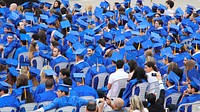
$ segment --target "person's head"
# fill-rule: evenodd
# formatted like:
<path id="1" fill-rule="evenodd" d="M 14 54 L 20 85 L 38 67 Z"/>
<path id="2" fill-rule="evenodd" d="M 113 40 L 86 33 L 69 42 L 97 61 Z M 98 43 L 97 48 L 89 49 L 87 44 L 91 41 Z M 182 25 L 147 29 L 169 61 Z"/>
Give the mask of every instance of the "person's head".
<path id="1" fill-rule="evenodd" d="M 48 65 L 45 66 L 41 69 L 40 74 L 41 80 L 40 78 L 40 83 L 45 83 L 46 79 L 46 74 L 45 76 L 44 70 L 51 69 L 53 69 Z"/>
<path id="2" fill-rule="evenodd" d="M 178 68 L 178 64 L 174 62 L 171 62 L 171 64 L 170 62 L 167 70 L 168 75 L 169 74 L 171 70 L 175 69 L 173 68 Z"/>
<path id="3" fill-rule="evenodd" d="M 90 56 L 92 56 L 94 52 L 92 48 L 87 48 L 87 54 Z"/>
<path id="4" fill-rule="evenodd" d="M 0 89 L 0 96 L 1 96 L 8 93 L 10 91 L 7 89 Z"/>
<path id="5" fill-rule="evenodd" d="M 118 69 L 122 69 L 124 66 L 124 61 L 122 60 L 118 60 L 116 63 L 117 70 Z"/>
<path id="6" fill-rule="evenodd" d="M 57 95 L 59 98 L 64 96 L 69 95 L 69 88 L 67 87 L 60 87 L 60 84 L 57 91 Z M 66 86 L 68 85 L 63 84 Z"/>
<path id="7" fill-rule="evenodd" d="M 135 111 L 133 110 L 140 110 L 138 111 L 143 112 L 144 108 L 144 107 L 141 100 L 140 100 L 139 96 L 138 96 L 135 95 L 131 97 L 130 102 L 130 106 L 131 110 Z"/>
<path id="8" fill-rule="evenodd" d="M 147 79 L 144 69 L 141 67 L 137 67 L 135 70 L 135 71 L 132 76 L 131 79 L 131 80 L 136 79 L 139 81 L 137 82 L 142 82 L 142 79 L 147 80 Z"/>
<path id="9" fill-rule="evenodd" d="M 161 20 L 155 20 L 155 26 L 154 24 L 155 28 L 157 28 L 162 27 L 163 23 L 163 21 Z"/>
<path id="10" fill-rule="evenodd" d="M 136 67 L 137 69 L 137 64 L 135 60 L 130 60 L 129 59 L 128 64 L 130 68 L 130 73 L 134 71 L 135 71 Z"/>
<path id="11" fill-rule="evenodd" d="M 195 61 L 193 60 L 187 60 L 185 64 L 185 69 L 186 73 L 189 73 L 187 72 L 195 67 Z"/>
<path id="12" fill-rule="evenodd" d="M 166 6 L 169 10 L 169 8 L 173 8 L 174 6 L 174 2 L 171 0 L 167 0 L 166 2 Z"/>
<path id="13" fill-rule="evenodd" d="M 60 49 L 58 47 L 54 47 L 53 50 L 53 57 L 58 57 L 56 56 L 60 55 Z"/>
<path id="14" fill-rule="evenodd" d="M 59 0 L 55 0 L 53 7 L 54 8 L 60 8 L 61 2 Z"/>
<path id="15" fill-rule="evenodd" d="M 149 49 L 145 51 L 145 55 L 146 57 L 149 56 L 153 56 L 153 53 L 151 49 Z"/>
<path id="16" fill-rule="evenodd" d="M 148 73 L 152 71 L 157 71 L 157 67 L 155 66 L 153 62 L 149 61 L 150 62 L 145 63 L 145 72 Z"/>
<path id="17" fill-rule="evenodd" d="M 97 103 L 93 101 L 89 101 L 86 107 L 86 112 L 98 112 L 98 108 L 96 104 Z"/>
<path id="18" fill-rule="evenodd" d="M 105 47 L 106 43 L 107 42 L 103 39 L 100 39 L 98 42 L 98 44 L 102 46 L 103 47 Z"/>
<path id="19" fill-rule="evenodd" d="M 27 75 L 22 74 L 18 76 L 16 82 L 16 87 L 18 88 L 22 86 L 27 86 L 28 84 L 28 79 Z"/>
<path id="20" fill-rule="evenodd" d="M 46 35 L 45 31 L 41 30 L 38 32 L 39 39 L 41 43 L 42 42 L 44 44 L 46 44 Z"/>
<path id="21" fill-rule="evenodd" d="M 31 52 L 35 52 L 39 50 L 39 47 L 36 42 L 31 42 L 29 50 Z"/>
<path id="22" fill-rule="evenodd" d="M 13 35 L 9 35 L 8 37 L 7 35 L 7 42 L 10 43 L 13 41 L 14 37 Z"/>
<path id="23" fill-rule="evenodd" d="M 147 100 L 150 104 L 154 104 L 156 100 L 156 95 L 152 93 L 151 93 L 147 95 Z"/>
<path id="24" fill-rule="evenodd" d="M 52 41 L 50 45 L 51 50 L 53 50 L 53 48 L 59 46 L 59 45 L 58 41 Z"/>
<path id="25" fill-rule="evenodd" d="M 60 71 L 60 78 L 63 79 L 67 77 L 70 77 L 70 71 L 66 68 L 62 68 Z"/>
<path id="26" fill-rule="evenodd" d="M 10 8 L 9 6 L 10 11 L 15 11 L 17 8 L 17 4 L 15 3 L 10 4 Z"/>
<path id="27" fill-rule="evenodd" d="M 22 29 L 24 29 L 24 23 L 21 21 L 20 21 L 17 26 L 17 28 L 21 30 Z"/>
<path id="28" fill-rule="evenodd" d="M 124 106 L 124 102 L 122 98 L 118 98 L 114 99 L 114 110 L 122 110 L 123 106 Z"/>
<path id="29" fill-rule="evenodd" d="M 4 7 L 5 5 L 6 7 L 6 2 L 3 0 L 1 0 L 0 3 L 0 8 Z"/>
<path id="30" fill-rule="evenodd" d="M 76 55 L 76 62 L 77 62 L 84 59 L 84 56 L 82 55 Z"/>
<path id="31" fill-rule="evenodd" d="M 183 72 L 180 68 L 176 67 L 171 70 L 176 74 L 178 74 L 176 75 L 180 77 L 180 79 L 179 81 L 181 81 L 183 76 Z"/>
<path id="32" fill-rule="evenodd" d="M 33 34 L 32 36 L 32 40 L 39 40 L 39 35 L 37 34 Z"/>
<path id="33" fill-rule="evenodd" d="M 52 79 L 47 79 L 45 82 L 45 88 L 48 90 L 52 90 L 54 87 L 54 80 Z"/>
<path id="34" fill-rule="evenodd" d="M 197 92 L 198 92 L 199 89 L 196 87 L 192 85 L 194 84 L 191 84 L 195 82 L 191 82 L 190 81 L 190 85 L 189 83 L 188 86 L 187 90 L 189 94 L 193 94 Z"/>
<path id="35" fill-rule="evenodd" d="M 69 77 L 65 77 L 63 80 L 63 82 L 65 85 L 72 86 L 72 81 Z"/>
<path id="36" fill-rule="evenodd" d="M 152 56 L 147 56 L 146 58 L 146 62 L 151 62 L 155 65 L 156 65 L 156 61 L 154 57 Z"/>

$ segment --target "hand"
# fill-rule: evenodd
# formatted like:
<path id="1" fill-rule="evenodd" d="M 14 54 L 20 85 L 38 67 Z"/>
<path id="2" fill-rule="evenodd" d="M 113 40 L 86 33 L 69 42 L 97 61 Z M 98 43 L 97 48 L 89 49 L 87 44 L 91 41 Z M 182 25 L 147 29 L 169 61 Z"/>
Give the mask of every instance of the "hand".
<path id="1" fill-rule="evenodd" d="M 106 102 L 109 106 L 113 105 L 111 103 L 111 100 L 108 98 L 107 100 L 106 98 Z"/>
<path id="2" fill-rule="evenodd" d="M 162 80 L 162 78 L 160 72 L 158 72 L 157 71 L 156 76 L 158 80 Z"/>
<path id="3" fill-rule="evenodd" d="M 188 90 L 185 90 L 183 94 L 183 96 L 188 95 Z"/>

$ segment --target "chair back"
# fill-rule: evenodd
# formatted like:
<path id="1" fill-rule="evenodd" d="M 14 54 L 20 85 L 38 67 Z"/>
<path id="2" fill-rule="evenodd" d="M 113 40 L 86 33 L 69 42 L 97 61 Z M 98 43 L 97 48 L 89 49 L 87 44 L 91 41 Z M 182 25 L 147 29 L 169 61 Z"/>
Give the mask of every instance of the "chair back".
<path id="1" fill-rule="evenodd" d="M 56 64 L 54 68 L 54 72 L 55 70 L 56 72 L 61 70 L 62 68 L 66 68 L 70 65 L 69 64 L 68 62 L 63 62 Z"/>
<path id="2" fill-rule="evenodd" d="M 19 54 L 18 57 L 18 69 L 21 69 L 21 64 L 22 62 L 26 62 L 26 58 L 28 57 L 28 52 L 23 52 Z"/>
<path id="3" fill-rule="evenodd" d="M 81 96 L 80 98 L 87 100 L 95 100 L 94 96 Z"/>
<path id="4" fill-rule="evenodd" d="M 36 57 L 35 57 L 31 59 L 31 64 L 32 66 L 36 66 L 37 69 L 41 70 L 43 68 L 44 62 L 44 58 L 43 58 L 40 56 Z M 33 65 L 35 61 L 36 65 Z"/>
<path id="5" fill-rule="evenodd" d="M 78 109 L 74 106 L 67 106 L 59 108 L 55 111 L 58 112 L 67 112 L 65 111 L 70 112 L 74 112 Z"/>
<path id="6" fill-rule="evenodd" d="M 109 74 L 107 73 L 102 73 L 95 75 L 92 79 L 92 88 L 99 89 L 103 87 L 105 83 L 106 77 L 108 77 Z M 98 79 L 98 83 L 97 88 L 93 87 L 95 86 L 94 83 L 95 85 L 95 81 L 96 77 Z"/>
<path id="7" fill-rule="evenodd" d="M 114 85 L 115 83 L 118 87 L 118 89 L 116 93 L 117 96 L 111 96 L 111 98 L 115 98 L 118 97 L 121 89 L 126 87 L 128 78 L 122 78 L 124 79 L 120 79 L 113 82 Z M 114 89 L 113 86 L 112 86 L 110 90 L 112 91 Z"/>
<path id="8" fill-rule="evenodd" d="M 165 98 L 164 104 L 164 108 L 166 108 L 167 99 L 169 98 L 173 99 L 172 100 L 171 104 L 175 104 L 176 105 L 180 96 L 181 96 L 181 93 L 173 93 L 171 94 Z"/>
<path id="9" fill-rule="evenodd" d="M 37 109 L 37 103 L 29 103 L 25 104 L 22 104 L 20 107 L 20 112 L 29 112 L 34 110 Z"/>
<path id="10" fill-rule="evenodd" d="M 85 112 L 86 110 L 86 106 L 81 106 L 79 110 L 79 112 Z"/>
<path id="11" fill-rule="evenodd" d="M 14 107 L 2 107 L 4 108 L 0 108 L 0 112 L 17 112 L 17 109 Z"/>
<path id="12" fill-rule="evenodd" d="M 179 105 L 178 110 L 177 108 L 177 112 L 180 112 L 181 107 L 185 107 L 185 108 L 184 112 L 188 112 L 188 107 L 191 106 L 192 106 L 192 112 L 199 112 L 200 110 L 200 101 L 198 101 L 191 103 L 187 103 Z"/>
<path id="13" fill-rule="evenodd" d="M 16 48 L 15 48 L 9 53 L 7 58 L 13 58 L 14 54 L 16 50 Z"/>
<path id="14" fill-rule="evenodd" d="M 149 83 L 147 82 L 142 82 L 144 83 L 140 83 L 136 85 L 132 88 L 132 97 L 134 95 L 135 91 L 135 90 L 138 86 L 140 91 L 139 93 L 139 96 L 141 100 L 141 101 L 145 101 L 145 96 L 147 89 L 149 85 Z"/>

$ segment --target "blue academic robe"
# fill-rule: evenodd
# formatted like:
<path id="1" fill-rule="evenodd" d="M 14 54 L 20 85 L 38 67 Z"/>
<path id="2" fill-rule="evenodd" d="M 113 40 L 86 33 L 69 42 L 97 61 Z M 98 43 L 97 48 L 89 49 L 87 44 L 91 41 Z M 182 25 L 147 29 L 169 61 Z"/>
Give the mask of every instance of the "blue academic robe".
<path id="1" fill-rule="evenodd" d="M 196 101 L 199 101 L 200 99 L 200 94 L 191 94 L 193 95 L 188 95 L 183 98 L 183 100 L 177 105 L 180 106 L 182 104 L 188 103 L 192 103 Z M 192 112 L 192 110 L 191 106 L 189 106 L 187 112 Z M 185 108 L 183 107 L 181 107 L 180 110 L 180 112 L 184 112 Z"/>
<path id="2" fill-rule="evenodd" d="M 39 84 L 36 89 L 34 93 L 34 99 L 36 99 L 37 95 L 41 94 L 41 93 L 45 92 L 45 83 L 41 83 L 43 84 Z M 56 91 L 57 89 L 57 87 L 54 81 L 54 86 L 53 91 Z"/>
<path id="3" fill-rule="evenodd" d="M 178 87 L 174 85 L 173 87 L 165 90 L 165 97 L 166 97 L 174 93 L 178 93 Z M 166 105 L 172 104 L 171 103 L 171 98 L 168 98 L 167 101 Z"/>
<path id="4" fill-rule="evenodd" d="M 130 99 L 130 98 L 132 95 L 132 89 L 135 85 L 139 83 L 137 79 L 132 79 L 134 80 L 130 80 L 130 83 L 129 81 L 126 87 L 124 92 L 123 93 L 122 99 L 124 100 L 124 105 L 125 107 L 129 105 Z M 140 90 L 138 89 L 140 88 L 136 88 L 135 91 L 134 95 L 135 93 L 135 95 L 139 95 Z M 142 82 L 146 82 L 146 80 L 142 80 Z"/>
<path id="5" fill-rule="evenodd" d="M 9 96 L 0 97 L 0 103 L 1 101 L 0 106 L 0 108 L 7 107 L 13 107 L 18 108 L 20 105 L 19 101 L 16 99 L 17 98 L 11 95 L 7 95 Z"/>
<path id="6" fill-rule="evenodd" d="M 88 102 L 88 101 L 75 96 L 65 96 L 58 98 L 54 99 L 52 103 L 51 103 L 47 106 L 43 107 L 45 111 L 50 110 L 56 108 L 56 109 L 67 106 L 76 106 L 78 108 L 77 111 L 78 112 L 78 109 L 82 106 L 86 105 Z"/>
<path id="7" fill-rule="evenodd" d="M 97 71 L 97 66 L 95 66 L 91 67 L 88 71 L 85 78 L 85 83 L 89 86 L 93 85 L 92 84 L 92 78 L 96 75 L 102 73 L 106 73 L 107 71 L 106 72 L 106 67 L 101 65 L 102 66 L 98 66 L 99 67 L 99 71 Z M 99 79 L 95 79 L 94 83 L 94 87 L 97 88 L 98 80 Z"/>
<path id="8" fill-rule="evenodd" d="M 61 55 L 55 58 L 56 59 L 51 60 L 50 65 L 53 69 L 54 68 L 56 64 L 63 62 L 68 62 L 68 60 Z M 60 70 L 57 68 L 55 68 L 55 71 L 58 75 Z"/>
<path id="9" fill-rule="evenodd" d="M 116 66 L 112 65 L 109 65 L 105 68 L 107 68 L 107 72 L 110 74 L 115 72 L 116 70 Z"/>
<path id="10" fill-rule="evenodd" d="M 23 46 L 19 48 L 15 51 L 14 58 L 14 59 L 19 61 L 18 58 L 19 54 L 24 52 L 28 52 L 28 50 L 26 46 Z"/>
<path id="11" fill-rule="evenodd" d="M 84 62 L 81 62 L 75 65 L 74 66 L 70 74 L 71 79 L 75 80 L 74 79 L 73 73 L 82 73 L 82 70 L 87 67 L 89 67 L 89 64 L 87 62 L 83 61 Z"/>
<path id="12" fill-rule="evenodd" d="M 96 100 L 98 97 L 97 91 L 93 88 L 87 85 L 83 85 L 81 86 L 77 86 L 73 88 L 74 92 L 75 90 L 78 97 L 85 96 L 93 96 Z"/>
<path id="13" fill-rule="evenodd" d="M 40 94 L 36 95 L 36 96 L 34 100 L 36 100 L 34 101 L 38 103 L 46 101 L 53 101 L 53 100 L 58 97 L 57 96 L 56 92 L 52 91 L 53 90 L 49 90 L 47 91 L 46 91 Z"/>
<path id="14" fill-rule="evenodd" d="M 7 58 L 10 52 L 11 53 L 12 52 L 15 47 L 16 49 L 17 43 L 17 42 L 13 40 L 11 43 L 7 44 L 4 45 L 4 58 Z"/>

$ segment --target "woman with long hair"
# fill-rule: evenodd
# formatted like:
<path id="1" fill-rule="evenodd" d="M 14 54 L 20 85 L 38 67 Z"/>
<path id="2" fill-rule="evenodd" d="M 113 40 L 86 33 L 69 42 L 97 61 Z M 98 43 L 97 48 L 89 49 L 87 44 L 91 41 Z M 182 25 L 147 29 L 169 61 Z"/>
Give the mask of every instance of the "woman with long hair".
<path id="1" fill-rule="evenodd" d="M 157 68 L 153 62 L 149 61 L 150 62 L 145 63 L 145 70 L 147 77 L 149 83 L 157 81 L 156 74 L 158 70 L 157 69 Z"/>
<path id="2" fill-rule="evenodd" d="M 141 100 L 140 100 L 139 96 L 134 95 L 134 96 L 131 97 L 130 102 L 130 108 L 129 112 L 148 112 L 148 109 L 144 108 L 144 107 Z"/>
<path id="3" fill-rule="evenodd" d="M 31 61 L 31 59 L 38 56 L 39 54 L 38 55 L 39 47 L 36 42 L 31 42 L 28 54 L 28 60 Z"/>

